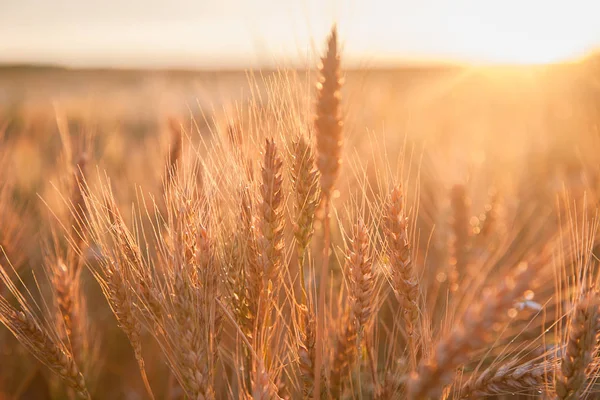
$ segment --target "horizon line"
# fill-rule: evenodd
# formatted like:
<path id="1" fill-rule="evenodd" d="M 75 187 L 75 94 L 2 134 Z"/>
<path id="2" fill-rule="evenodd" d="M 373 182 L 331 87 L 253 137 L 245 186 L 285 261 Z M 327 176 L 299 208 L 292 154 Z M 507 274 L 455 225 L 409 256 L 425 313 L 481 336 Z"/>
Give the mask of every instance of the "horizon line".
<path id="1" fill-rule="evenodd" d="M 11 61 L 0 61 L 0 69 L 9 69 L 13 68 L 48 69 L 75 71 L 97 70 L 110 71 L 160 71 L 199 72 L 265 71 L 286 69 L 297 70 L 311 70 L 317 66 L 308 63 L 290 63 L 286 64 L 266 63 L 224 63 L 220 65 L 193 63 L 175 63 L 169 64 L 153 63 L 84 63 L 52 62 L 36 61 L 32 62 L 19 60 Z M 370 62 L 346 61 L 344 69 L 349 71 L 372 70 L 389 70 L 409 68 L 429 68 L 512 67 L 516 68 L 523 67 L 537 67 L 578 64 L 600 55 L 600 50 L 577 57 L 571 57 L 567 59 L 548 62 L 532 62 L 528 63 L 493 61 L 472 61 L 428 58 L 416 59 L 389 60 L 385 61 L 379 60 L 371 60 Z"/>

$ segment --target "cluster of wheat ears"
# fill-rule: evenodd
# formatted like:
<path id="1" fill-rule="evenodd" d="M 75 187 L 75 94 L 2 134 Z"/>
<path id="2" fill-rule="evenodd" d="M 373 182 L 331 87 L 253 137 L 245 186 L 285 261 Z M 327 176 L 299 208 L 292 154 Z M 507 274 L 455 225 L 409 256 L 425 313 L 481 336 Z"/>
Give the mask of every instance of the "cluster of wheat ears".
<path id="1" fill-rule="evenodd" d="M 332 29 L 320 67 L 314 111 L 281 98 L 265 108 L 251 104 L 228 128 L 205 144 L 207 152 L 187 143 L 185 128 L 177 124 L 162 183 L 162 198 L 146 199 L 141 190 L 130 214 L 115 198 L 120 188 L 102 173 L 92 186 L 89 164 L 83 157 L 73 163 L 71 192 L 64 195 L 70 210 L 69 220 L 57 224 L 50 253 L 43 261 L 53 301 L 43 301 L 14 274 L 21 250 L 11 247 L 11 226 L 3 226 L 2 290 L 0 320 L 29 352 L 54 373 L 56 396 L 98 398 L 103 391 L 92 383 L 102 364 L 94 340 L 102 328 L 87 316 L 90 305 L 81 284 L 84 273 L 94 277 L 132 348 L 148 398 L 212 399 L 217 398 L 322 398 L 425 399 L 478 398 L 501 395 L 564 399 L 593 398 L 600 365 L 598 333 L 600 329 L 597 264 L 593 255 L 596 220 L 563 204 L 563 213 L 548 224 L 527 223 L 528 210 L 520 210 L 522 230 L 510 235 L 501 226 L 497 195 L 492 197 L 482 216 L 474 225 L 465 185 L 455 185 L 449 193 L 450 215 L 448 240 L 436 246 L 430 233 L 417 230 L 418 205 L 407 201 L 407 192 L 417 190 L 399 177 L 379 180 L 378 190 L 369 191 L 365 183 L 348 199 L 339 197 L 339 180 L 353 166 L 345 161 L 344 119 L 341 104 L 342 77 L 336 28 Z M 167 364 L 169 373 L 153 377 L 147 373 L 148 364 Z"/>

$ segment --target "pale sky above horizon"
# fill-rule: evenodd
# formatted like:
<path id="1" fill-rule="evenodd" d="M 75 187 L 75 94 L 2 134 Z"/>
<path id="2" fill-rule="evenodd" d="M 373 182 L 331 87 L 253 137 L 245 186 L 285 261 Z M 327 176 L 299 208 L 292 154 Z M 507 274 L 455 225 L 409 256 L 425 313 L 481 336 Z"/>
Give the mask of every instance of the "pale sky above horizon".
<path id="1" fill-rule="evenodd" d="M 332 22 L 338 23 L 345 58 L 361 66 L 401 60 L 441 60 L 475 62 L 548 62 L 579 56 L 600 45 L 600 1 L 592 0 L 298 0 L 104 0 L 0 0 L 0 63 L 54 63 L 75 66 L 157 67 L 201 67 L 256 66 L 311 61 L 315 46 L 322 48 L 325 36 Z"/>

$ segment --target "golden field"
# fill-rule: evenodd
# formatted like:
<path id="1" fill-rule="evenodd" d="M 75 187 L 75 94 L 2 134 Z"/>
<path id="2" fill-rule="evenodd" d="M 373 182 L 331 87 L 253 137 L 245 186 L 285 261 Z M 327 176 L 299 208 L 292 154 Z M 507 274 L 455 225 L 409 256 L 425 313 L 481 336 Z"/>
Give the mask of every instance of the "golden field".
<path id="1" fill-rule="evenodd" d="M 250 71 L 79 70 L 56 67 L 7 66 L 0 68 L 0 244 L 3 250 L 0 310 L 1 334 L 0 398 L 39 399 L 87 398 L 104 399 L 346 398 L 351 399 L 596 398 L 600 365 L 597 222 L 600 169 L 598 164 L 600 108 L 600 62 L 593 57 L 565 64 L 476 66 L 412 65 L 394 69 L 346 68 L 334 34 L 328 38 L 319 68 Z"/>

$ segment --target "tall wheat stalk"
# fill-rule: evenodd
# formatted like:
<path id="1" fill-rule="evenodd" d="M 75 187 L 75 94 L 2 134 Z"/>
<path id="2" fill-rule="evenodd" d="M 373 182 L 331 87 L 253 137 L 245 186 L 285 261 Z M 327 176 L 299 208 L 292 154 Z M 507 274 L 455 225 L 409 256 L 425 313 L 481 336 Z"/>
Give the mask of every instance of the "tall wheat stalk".
<path id="1" fill-rule="evenodd" d="M 322 359 L 324 352 L 324 344 L 323 335 L 325 331 L 325 298 L 328 281 L 330 250 L 330 211 L 333 189 L 339 173 L 342 159 L 342 147 L 343 143 L 341 107 L 340 102 L 340 92 L 342 81 L 340 74 L 340 57 L 338 49 L 337 27 L 334 26 L 327 41 L 327 48 L 325 56 L 321 60 L 320 73 L 321 77 L 317 87 L 317 95 L 315 129 L 318 155 L 317 156 L 317 164 L 320 174 L 322 201 L 324 211 L 323 222 L 324 241 L 323 252 L 323 264 L 319 277 L 319 288 L 317 308 L 318 314 L 317 320 L 316 341 L 317 353 L 315 363 L 315 397 L 320 391 L 321 379 Z"/>

